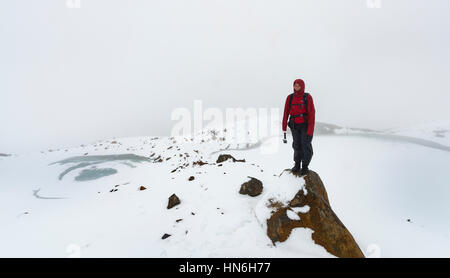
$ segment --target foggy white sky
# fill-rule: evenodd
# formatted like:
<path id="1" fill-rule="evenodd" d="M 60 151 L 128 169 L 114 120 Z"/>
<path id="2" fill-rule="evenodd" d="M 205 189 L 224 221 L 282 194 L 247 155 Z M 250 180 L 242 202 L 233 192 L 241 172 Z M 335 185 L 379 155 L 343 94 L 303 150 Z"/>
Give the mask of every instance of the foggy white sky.
<path id="1" fill-rule="evenodd" d="M 1 0 L 0 5 L 0 153 L 19 152 L 77 145 L 114 137 L 149 135 L 168 135 L 174 122 L 170 120 L 171 111 L 178 107 L 192 108 L 194 99 L 202 99 L 204 107 L 283 107 L 286 96 L 291 93 L 293 80 L 301 77 L 314 98 L 317 112 L 316 120 L 357 127 L 388 128 L 438 120 L 449 120 L 450 88 L 450 0 L 382 0 L 380 9 L 369 9 L 365 0 L 291 0 L 287 1 L 239 0 L 81 0 L 81 8 L 68 8 L 65 0 Z"/>

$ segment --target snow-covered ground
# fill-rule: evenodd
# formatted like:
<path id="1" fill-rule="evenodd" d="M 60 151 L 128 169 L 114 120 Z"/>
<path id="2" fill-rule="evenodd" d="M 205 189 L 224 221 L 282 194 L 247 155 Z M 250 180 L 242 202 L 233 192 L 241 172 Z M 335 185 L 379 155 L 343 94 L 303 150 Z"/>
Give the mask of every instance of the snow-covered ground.
<path id="1" fill-rule="evenodd" d="M 291 137 L 288 144 L 278 144 L 282 137 L 271 137 L 262 144 L 229 145 L 223 132 L 205 134 L 205 141 L 192 143 L 189 139 L 161 137 L 117 138 L 73 148 L 0 157 L 0 219 L 2 226 L 0 233 L 0 257 L 64 257 L 69 256 L 100 257 L 333 257 L 322 247 L 313 243 L 310 229 L 296 228 L 287 241 L 274 246 L 266 235 L 265 222 L 271 212 L 265 205 L 270 197 L 286 201 L 302 188 L 303 180 L 286 174 L 280 175 L 283 169 L 292 167 Z M 310 168 L 320 175 L 326 187 L 332 208 L 352 234 L 367 257 L 450 257 L 450 152 L 414 143 L 360 136 L 315 136 L 313 140 L 314 154 Z M 264 186 L 263 193 L 256 197 L 239 194 L 240 185 L 248 180 L 250 176 L 261 180 Z M 220 167 L 215 161 L 220 153 L 227 153 L 246 162 L 225 161 Z M 180 198 L 182 204 L 167 210 L 168 198 L 174 193 Z M 204 165 L 193 165 L 199 161 L 209 163 Z M 160 238 L 166 233 L 172 235 L 165 239 Z M 143 185 L 147 190 L 138 190 Z"/>

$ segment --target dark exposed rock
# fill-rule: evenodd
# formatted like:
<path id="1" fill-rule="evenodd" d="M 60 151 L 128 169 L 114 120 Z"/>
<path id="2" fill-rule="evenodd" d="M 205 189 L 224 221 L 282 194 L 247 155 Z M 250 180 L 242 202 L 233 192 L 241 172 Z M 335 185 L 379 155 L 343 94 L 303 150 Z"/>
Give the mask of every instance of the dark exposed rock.
<path id="1" fill-rule="evenodd" d="M 159 163 L 163 161 L 163 160 L 160 155 L 156 158 L 154 159 L 153 160 L 154 163 Z"/>
<path id="2" fill-rule="evenodd" d="M 255 178 L 249 176 L 250 180 L 242 184 L 239 193 L 242 194 L 246 194 L 253 197 L 260 195 L 263 189 L 263 186 L 261 181 Z"/>
<path id="3" fill-rule="evenodd" d="M 144 186 L 140 186 L 139 189 L 141 191 L 148 189 Z"/>
<path id="4" fill-rule="evenodd" d="M 180 202 L 180 201 L 178 197 L 174 194 L 172 194 L 169 198 L 167 209 L 170 209 L 175 206 L 181 203 Z"/>
<path id="5" fill-rule="evenodd" d="M 303 177 L 305 181 L 306 195 L 301 188 L 292 200 L 286 205 L 276 202 L 272 203 L 271 207 L 276 209 L 267 221 L 267 234 L 274 244 L 277 242 L 283 242 L 287 240 L 292 230 L 300 227 L 313 229 L 312 238 L 316 244 L 323 246 L 328 252 L 338 257 L 343 257 L 362 258 L 364 256 L 359 247 L 350 233 L 331 208 L 328 198 L 326 190 L 318 174 L 310 169 L 309 174 Z M 310 207 L 309 211 L 305 213 L 299 212 L 300 220 L 292 220 L 287 215 L 287 211 L 293 207 L 302 207 L 306 205 Z"/>
<path id="6" fill-rule="evenodd" d="M 190 176 L 188 180 L 191 181 L 192 181 L 196 178 L 194 176 Z"/>
<path id="7" fill-rule="evenodd" d="M 204 162 L 200 160 L 199 161 L 193 162 L 194 167 L 195 165 L 202 166 L 207 164 L 209 163 Z"/>
<path id="8" fill-rule="evenodd" d="M 171 173 L 173 173 L 177 171 L 180 167 L 180 166 L 176 168 L 171 171 Z"/>
<path id="9" fill-rule="evenodd" d="M 223 154 L 219 155 L 219 156 L 216 162 L 216 163 L 220 163 L 225 161 L 229 159 L 232 159 L 233 162 L 245 162 L 245 159 L 239 160 L 236 159 L 232 156 L 228 154 Z"/>
<path id="10" fill-rule="evenodd" d="M 165 233 L 162 237 L 163 240 L 171 236 L 170 234 Z"/>

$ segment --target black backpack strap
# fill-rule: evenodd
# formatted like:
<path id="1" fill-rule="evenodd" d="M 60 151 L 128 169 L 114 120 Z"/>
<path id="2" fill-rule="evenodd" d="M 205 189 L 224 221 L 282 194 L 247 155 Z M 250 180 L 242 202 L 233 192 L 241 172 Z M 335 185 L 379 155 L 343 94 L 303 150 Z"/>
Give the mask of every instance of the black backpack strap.
<path id="1" fill-rule="evenodd" d="M 290 94 L 290 101 L 288 113 L 290 114 L 290 112 L 293 100 L 293 94 Z"/>
<path id="2" fill-rule="evenodd" d="M 308 93 L 305 92 L 303 96 L 303 100 L 305 107 L 306 111 L 305 114 L 309 113 L 308 112 L 307 99 Z"/>

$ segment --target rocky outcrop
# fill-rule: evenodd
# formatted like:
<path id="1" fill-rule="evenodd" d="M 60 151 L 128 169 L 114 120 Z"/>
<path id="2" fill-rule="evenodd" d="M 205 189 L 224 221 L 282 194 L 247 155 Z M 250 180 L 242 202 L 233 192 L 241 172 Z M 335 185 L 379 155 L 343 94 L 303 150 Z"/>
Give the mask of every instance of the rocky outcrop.
<path id="1" fill-rule="evenodd" d="M 250 180 L 242 184 L 240 189 L 239 193 L 244 195 L 248 195 L 252 197 L 254 197 L 260 195 L 263 189 L 263 186 L 261 181 L 255 178 L 249 176 Z"/>
<path id="2" fill-rule="evenodd" d="M 305 181 L 305 190 L 300 189 L 292 200 L 287 204 L 283 204 L 270 201 L 270 207 L 274 209 L 273 213 L 267 221 L 267 234 L 273 243 L 286 241 L 294 228 L 308 228 L 314 231 L 312 234 L 312 238 L 316 244 L 323 246 L 328 252 L 338 257 L 359 258 L 365 257 L 350 233 L 331 208 L 328 198 L 326 190 L 319 176 L 316 172 L 310 170 L 309 174 L 303 177 Z M 291 219 L 286 212 L 289 210 L 296 210 L 300 220 Z M 299 210 L 294 208 L 308 208 Z"/>

